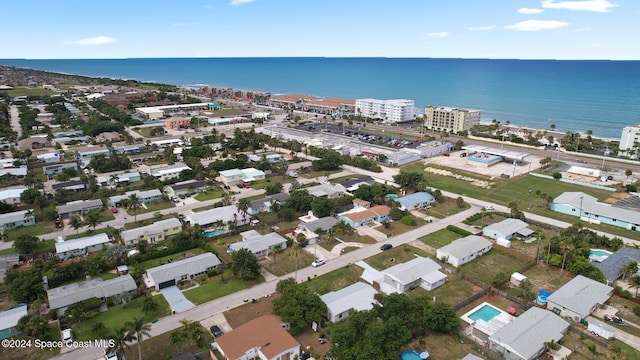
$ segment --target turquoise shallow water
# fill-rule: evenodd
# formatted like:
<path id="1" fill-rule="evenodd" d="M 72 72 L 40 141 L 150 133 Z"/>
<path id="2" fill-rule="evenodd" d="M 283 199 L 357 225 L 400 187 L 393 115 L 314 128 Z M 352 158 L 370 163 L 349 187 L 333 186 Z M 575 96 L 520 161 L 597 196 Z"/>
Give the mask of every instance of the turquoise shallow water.
<path id="1" fill-rule="evenodd" d="M 500 313 L 500 311 L 488 305 L 484 305 L 483 307 L 468 316 L 472 320 L 476 321 L 479 319 L 481 319 L 488 322 L 489 321 Z"/>
<path id="2" fill-rule="evenodd" d="M 593 131 L 596 137 L 619 138 L 623 127 L 640 122 L 640 61 L 581 61 L 517 60 L 398 58 L 171 58 L 163 59 L 36 60 L 0 59 L 0 64 L 85 75 L 133 79 L 183 85 L 205 84 L 282 93 L 304 93 L 322 97 L 361 98 L 407 98 L 415 101 L 418 112 L 422 112 L 425 105 L 464 107 L 483 110 L 483 121 L 497 120 L 537 128 L 548 128 L 553 123 L 559 131 Z"/>

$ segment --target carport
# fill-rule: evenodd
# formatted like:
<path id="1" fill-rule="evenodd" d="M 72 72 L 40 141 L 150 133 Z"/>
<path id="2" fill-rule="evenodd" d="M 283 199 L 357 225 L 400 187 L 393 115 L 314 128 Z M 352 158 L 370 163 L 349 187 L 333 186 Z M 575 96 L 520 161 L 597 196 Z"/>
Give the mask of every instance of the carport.
<path id="1" fill-rule="evenodd" d="M 183 294 L 177 286 L 169 286 L 161 289 L 160 291 L 169 304 L 171 309 L 172 309 L 172 313 L 179 313 L 190 309 L 196 306 L 188 300 Z"/>

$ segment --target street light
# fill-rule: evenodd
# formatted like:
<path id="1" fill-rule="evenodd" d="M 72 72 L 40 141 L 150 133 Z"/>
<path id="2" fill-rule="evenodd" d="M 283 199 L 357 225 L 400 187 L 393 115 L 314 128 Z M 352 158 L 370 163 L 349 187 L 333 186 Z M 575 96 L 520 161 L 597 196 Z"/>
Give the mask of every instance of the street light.
<path id="1" fill-rule="evenodd" d="M 583 202 L 583 196 L 580 196 L 580 214 L 579 219 L 583 218 L 582 217 L 582 213 L 583 209 L 582 210 Z"/>

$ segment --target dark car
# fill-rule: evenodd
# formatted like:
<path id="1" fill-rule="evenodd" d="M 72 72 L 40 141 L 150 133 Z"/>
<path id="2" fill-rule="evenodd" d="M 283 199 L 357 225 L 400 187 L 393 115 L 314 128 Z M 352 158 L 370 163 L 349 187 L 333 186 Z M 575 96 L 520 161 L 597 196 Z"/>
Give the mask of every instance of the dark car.
<path id="1" fill-rule="evenodd" d="M 224 334 L 221 329 L 216 325 L 214 325 L 210 327 L 210 330 L 214 337 L 216 338 L 221 336 L 224 335 Z"/>
<path id="2" fill-rule="evenodd" d="M 380 250 L 384 251 L 392 248 L 392 245 L 387 243 L 388 244 L 383 244 L 380 248 Z"/>

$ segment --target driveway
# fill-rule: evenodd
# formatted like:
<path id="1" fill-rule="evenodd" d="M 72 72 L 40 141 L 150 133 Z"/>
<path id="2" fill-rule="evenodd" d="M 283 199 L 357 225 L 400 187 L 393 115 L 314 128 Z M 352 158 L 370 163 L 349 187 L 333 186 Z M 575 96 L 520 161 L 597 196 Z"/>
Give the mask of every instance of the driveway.
<path id="1" fill-rule="evenodd" d="M 177 286 L 171 286 L 166 288 L 161 289 L 160 291 L 165 298 L 169 304 L 172 310 L 178 313 L 191 309 L 196 306 L 188 300 L 180 290 Z"/>
<path id="2" fill-rule="evenodd" d="M 361 226 L 356 229 L 357 233 L 362 236 L 369 236 L 376 240 L 378 242 L 383 241 L 387 239 L 387 235 L 386 234 L 367 225 L 363 226 Z"/>

